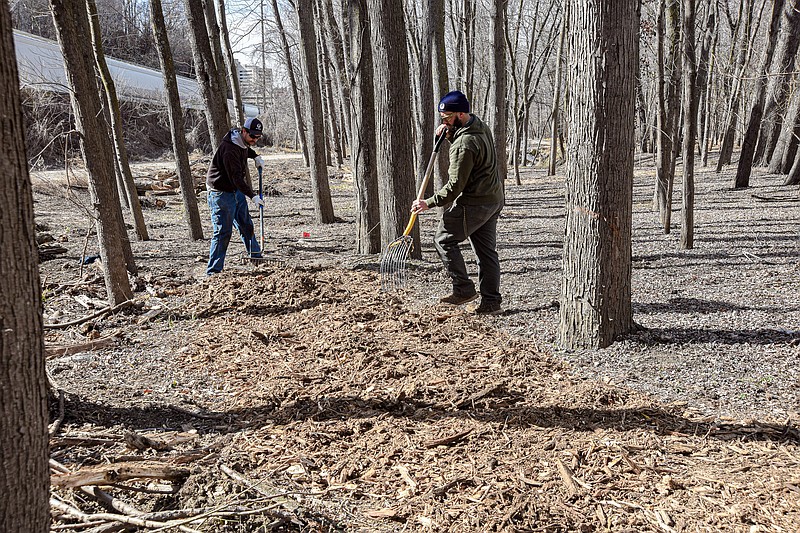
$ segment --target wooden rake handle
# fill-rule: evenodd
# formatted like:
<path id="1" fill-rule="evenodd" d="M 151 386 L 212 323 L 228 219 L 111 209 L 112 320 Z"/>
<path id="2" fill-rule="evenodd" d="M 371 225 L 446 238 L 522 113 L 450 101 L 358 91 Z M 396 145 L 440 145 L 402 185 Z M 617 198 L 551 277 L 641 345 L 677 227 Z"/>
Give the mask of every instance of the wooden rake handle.
<path id="1" fill-rule="evenodd" d="M 436 138 L 433 151 L 432 152 L 427 165 L 425 173 L 416 198 L 418 200 L 422 200 L 433 171 L 434 163 L 440 147 L 447 133 L 444 132 Z M 402 236 L 407 236 L 411 233 L 418 214 L 413 212 Z"/>

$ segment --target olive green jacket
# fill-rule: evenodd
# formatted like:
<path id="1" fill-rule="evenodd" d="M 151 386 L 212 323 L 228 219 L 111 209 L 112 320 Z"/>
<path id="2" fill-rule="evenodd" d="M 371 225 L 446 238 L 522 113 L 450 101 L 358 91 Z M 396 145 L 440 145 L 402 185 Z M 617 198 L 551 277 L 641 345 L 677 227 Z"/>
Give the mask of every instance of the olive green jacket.
<path id="1" fill-rule="evenodd" d="M 490 128 L 474 115 L 470 115 L 471 119 L 469 123 L 455 131 L 449 151 L 449 180 L 439 191 L 425 201 L 428 207 L 443 206 L 457 199 L 460 205 L 479 205 L 504 203 L 504 186 L 498 174 L 496 152 Z"/>

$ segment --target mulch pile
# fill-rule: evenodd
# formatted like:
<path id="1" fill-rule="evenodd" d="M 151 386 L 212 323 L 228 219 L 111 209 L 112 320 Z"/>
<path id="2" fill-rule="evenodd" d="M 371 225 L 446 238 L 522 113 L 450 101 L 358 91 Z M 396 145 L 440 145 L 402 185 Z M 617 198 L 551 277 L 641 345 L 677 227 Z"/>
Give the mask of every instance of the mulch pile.
<path id="1" fill-rule="evenodd" d="M 165 345 L 180 347 L 165 363 L 193 377 L 195 386 L 178 391 L 185 401 L 150 414 L 173 413 L 162 426 L 143 427 L 120 415 L 118 425 L 65 424 L 53 439 L 54 458 L 72 473 L 54 475 L 55 530 L 117 531 L 126 524 L 71 487 L 87 483 L 118 499 L 115 516 L 127 515 L 130 527 L 169 527 L 192 531 L 748 531 L 794 531 L 800 521 L 800 432 L 793 425 L 712 419 L 681 404 L 663 405 L 639 393 L 576 375 L 529 339 L 514 336 L 459 308 L 423 305 L 411 298 L 381 293 L 375 272 L 293 266 L 277 269 L 265 264 L 254 269 L 211 277 L 176 296 L 166 320 L 153 324 Z M 68 403 L 68 413 L 88 407 Z"/>

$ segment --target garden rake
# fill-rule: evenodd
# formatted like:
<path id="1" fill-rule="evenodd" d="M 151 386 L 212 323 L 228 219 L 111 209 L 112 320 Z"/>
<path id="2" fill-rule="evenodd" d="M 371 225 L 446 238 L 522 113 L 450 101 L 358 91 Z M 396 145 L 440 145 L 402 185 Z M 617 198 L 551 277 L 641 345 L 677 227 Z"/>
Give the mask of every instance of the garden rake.
<path id="1" fill-rule="evenodd" d="M 285 266 L 285 261 L 278 258 L 265 256 L 265 242 L 264 219 L 264 207 L 262 204 L 259 208 L 260 239 L 259 243 L 262 255 L 261 257 L 252 257 L 248 251 L 247 261 L 256 264 L 266 264 L 279 267 Z M 263 176 L 262 167 L 257 167 L 259 180 L 258 193 L 260 198 L 263 200 Z"/>
<path id="2" fill-rule="evenodd" d="M 405 284 L 407 277 L 407 261 L 413 246 L 413 239 L 410 234 L 417 218 L 417 213 L 412 213 L 409 221 L 402 235 L 387 245 L 380 263 L 381 283 L 381 290 L 387 292 L 402 288 Z M 417 196 L 417 200 L 422 200 L 434 168 L 434 163 L 440 147 L 445 137 L 443 132 L 436 140 L 421 184 Z"/>

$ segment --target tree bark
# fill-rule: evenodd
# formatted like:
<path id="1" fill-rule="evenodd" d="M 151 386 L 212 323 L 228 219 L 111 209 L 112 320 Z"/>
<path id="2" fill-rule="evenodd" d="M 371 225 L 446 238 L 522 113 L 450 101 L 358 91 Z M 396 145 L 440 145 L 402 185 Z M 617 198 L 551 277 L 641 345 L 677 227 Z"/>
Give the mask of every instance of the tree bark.
<path id="1" fill-rule="evenodd" d="M 112 129 L 111 133 L 116 157 L 115 163 L 122 178 L 123 189 L 118 191 L 120 195 L 125 194 L 139 240 L 148 241 L 149 237 L 136 187 L 130 168 L 127 150 L 124 141 L 122 122 L 115 84 L 111 76 L 104 54 L 99 22 L 99 17 L 95 0 L 86 0 L 96 65 L 104 88 L 104 98 L 108 108 L 108 115 Z"/>
<path id="2" fill-rule="evenodd" d="M 288 41 L 277 4 L 277 0 L 271 0 L 272 9 L 281 43 L 282 54 L 286 68 L 293 100 L 293 108 L 298 136 L 301 144 L 306 165 L 310 165 L 310 161 L 304 116 L 300 99 L 300 92 L 295 75 L 294 67 L 291 55 Z"/>
<path id="3" fill-rule="evenodd" d="M 506 182 L 508 169 L 507 162 L 507 76 L 506 67 L 505 28 L 507 0 L 494 0 L 491 5 L 491 24 L 493 39 L 493 51 L 490 62 L 492 75 L 494 82 L 494 88 L 488 88 L 491 92 L 492 124 L 496 153 L 498 175 L 504 184 Z"/>
<path id="4" fill-rule="evenodd" d="M 548 175 L 555 175 L 557 160 L 557 140 L 559 128 L 559 116 L 561 85 L 561 65 L 568 21 L 568 14 L 565 10 L 562 15 L 562 24 L 559 36 L 559 42 L 556 56 L 555 75 L 551 113 L 550 154 L 548 168 Z M 567 9 L 568 5 L 565 4 L 564 8 Z"/>
<path id="5" fill-rule="evenodd" d="M 415 196 L 415 185 L 412 144 L 408 142 L 412 137 L 411 121 L 407 111 L 411 106 L 409 65 L 407 51 L 407 43 L 402 4 L 394 0 L 369 0 L 368 4 L 371 15 L 371 35 L 373 47 L 375 99 L 375 113 L 378 124 L 392 124 L 377 135 L 377 164 L 379 180 L 379 197 L 381 212 L 382 243 L 386 245 L 402 234 L 408 219 L 410 206 Z M 412 233 L 413 240 L 412 257 L 420 258 L 419 229 L 417 224 Z"/>
<path id="6" fill-rule="evenodd" d="M 201 92 L 205 107 L 205 112 L 212 146 L 216 145 L 229 131 L 230 124 L 225 87 L 220 85 L 220 79 L 207 30 L 204 5 L 194 0 L 184 0 L 188 26 L 194 61 L 195 73 Z"/>
<path id="7" fill-rule="evenodd" d="M 315 212 L 317 222 L 327 224 L 335 221 L 326 164 L 324 132 L 324 121 L 319 70 L 316 59 L 316 45 L 317 39 L 313 18 L 313 0 L 296 0 L 296 12 L 298 17 L 301 41 L 301 56 L 308 90 L 306 107 L 309 111 L 312 127 L 307 139 L 309 143 L 308 148 L 310 169 Z"/>
<path id="8" fill-rule="evenodd" d="M 756 152 L 754 160 L 765 166 L 770 160 L 780 134 L 782 123 L 781 113 L 786 106 L 790 91 L 790 82 L 796 68 L 796 58 L 800 44 L 800 0 L 790 0 L 786 3 L 781 24 L 781 33 L 776 55 L 777 61 L 773 76 L 770 76 L 764 112 L 764 118 L 761 123 Z"/>
<path id="9" fill-rule="evenodd" d="M 576 0 L 571 0 L 569 30 L 571 59 L 568 76 L 570 90 L 566 196 L 566 232 L 564 246 L 560 312 L 559 343 L 567 349 L 606 347 L 633 327 L 631 299 L 631 231 L 633 170 L 635 139 L 635 80 L 638 63 L 639 2 L 635 0 L 589 4 Z"/>
<path id="10" fill-rule="evenodd" d="M 246 119 L 236 63 L 230 41 L 225 10 L 225 0 L 217 0 L 217 14 L 219 25 L 219 33 L 222 40 L 222 52 L 224 56 L 224 63 L 225 71 L 227 75 L 234 105 L 235 119 L 238 125 L 242 126 Z"/>
<path id="11" fill-rule="evenodd" d="M 791 167 L 794 157 L 794 152 L 800 133 L 800 85 L 795 85 L 790 101 L 789 107 L 784 118 L 779 137 L 768 168 L 769 172 L 775 174 L 787 174 Z"/>
<path id="12" fill-rule="evenodd" d="M 345 110 L 343 123 L 345 132 L 344 138 L 348 140 L 352 138 L 352 127 L 350 113 L 351 100 L 350 73 L 345 58 L 345 50 L 344 39 L 335 18 L 333 11 L 332 0 L 321 0 L 323 9 L 324 21 L 322 24 L 328 37 L 329 49 L 334 68 L 337 88 L 344 110 Z"/>
<path id="13" fill-rule="evenodd" d="M 84 0 L 51 0 L 50 5 L 64 61 L 65 72 L 72 95 L 72 105 L 82 153 L 89 176 L 89 190 L 98 237 L 108 299 L 111 305 L 116 305 L 132 298 L 133 294 L 126 271 L 136 271 L 136 266 L 130 262 L 126 265 L 126 257 L 132 257 L 130 243 L 123 224 L 119 197 L 112 181 L 114 173 L 113 148 L 101 118 L 102 108 L 99 96 L 99 90 L 94 77 L 94 57 L 90 41 L 85 38 L 90 35 L 86 5 Z"/>
<path id="14" fill-rule="evenodd" d="M 194 186 L 194 182 L 190 167 L 184 131 L 184 123 L 172 53 L 169 44 L 167 30 L 163 15 L 161 0 L 149 0 L 152 28 L 155 44 L 158 52 L 166 96 L 167 110 L 170 126 L 170 132 L 174 155 L 176 159 L 176 167 L 184 208 L 184 212 L 191 239 L 196 240 L 203 240 L 203 231 Z"/>
<path id="15" fill-rule="evenodd" d="M 23 117 L 9 3 L 0 4 L 0 82 L 3 96 L 0 100 L 0 131 L 3 141 L 0 151 L 0 167 L 5 175 L 0 180 L 0 242 L 5 251 L 0 258 L 0 345 L 0 412 L 4 430 L 0 432 L 0 448 L 2 455 L 0 468 L 0 530 L 36 533 L 49 532 L 49 453 L 47 423 L 48 418 L 42 310 L 32 191 L 28 170 Z"/>
<path id="16" fill-rule="evenodd" d="M 430 0 L 430 9 L 431 25 L 430 30 L 432 37 L 432 61 L 434 104 L 450 90 L 450 86 L 445 41 L 445 23 L 444 0 Z M 436 163 L 433 188 L 438 191 L 448 180 L 449 164 L 449 158 L 446 150 L 440 150 Z"/>
<path id="17" fill-rule="evenodd" d="M 694 236 L 694 197 L 695 193 L 694 176 L 694 150 L 697 134 L 698 96 L 697 85 L 697 69 L 695 45 L 695 31 L 696 5 L 695 0 L 683 0 L 683 75 L 683 127 L 684 131 L 682 149 L 683 165 L 682 222 L 680 244 L 681 249 L 692 249 Z"/>
<path id="18" fill-rule="evenodd" d="M 741 153 L 733 186 L 737 188 L 749 187 L 749 183 L 761 121 L 763 117 L 766 95 L 767 77 L 774 53 L 775 43 L 778 36 L 781 16 L 783 11 L 784 0 L 774 0 L 770 26 L 768 31 L 766 49 L 759 73 L 759 77 L 755 80 L 756 92 L 751 109 L 748 125 L 742 144 Z"/>
<path id="19" fill-rule="evenodd" d="M 348 0 L 351 45 L 350 70 L 352 74 L 351 109 L 352 134 L 351 141 L 351 164 L 354 172 L 356 227 L 356 251 L 362 254 L 375 254 L 381 251 L 380 213 L 376 156 L 375 150 L 376 128 L 374 108 L 373 68 L 369 13 L 366 0 Z"/>

